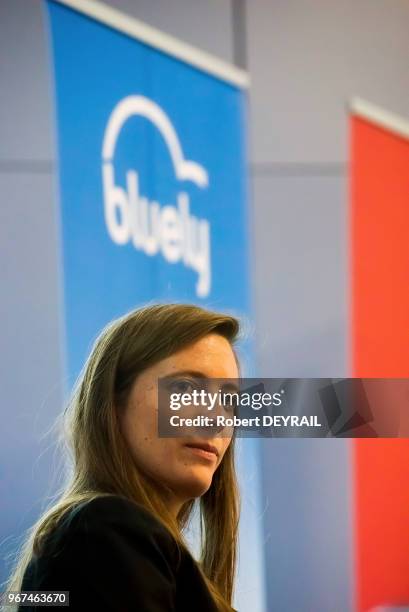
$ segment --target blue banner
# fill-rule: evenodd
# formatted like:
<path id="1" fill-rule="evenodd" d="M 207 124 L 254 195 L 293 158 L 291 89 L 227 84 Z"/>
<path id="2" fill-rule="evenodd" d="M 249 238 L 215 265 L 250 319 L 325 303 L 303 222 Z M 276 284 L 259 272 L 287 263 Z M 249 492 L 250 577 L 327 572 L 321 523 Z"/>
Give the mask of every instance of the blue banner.
<path id="1" fill-rule="evenodd" d="M 49 2 L 54 60 L 65 306 L 68 369 L 71 382 L 77 375 L 90 348 L 90 342 L 107 321 L 147 301 L 181 301 L 197 303 L 211 308 L 249 314 L 249 296 L 246 146 L 244 132 L 246 100 L 241 89 L 60 4 Z"/>

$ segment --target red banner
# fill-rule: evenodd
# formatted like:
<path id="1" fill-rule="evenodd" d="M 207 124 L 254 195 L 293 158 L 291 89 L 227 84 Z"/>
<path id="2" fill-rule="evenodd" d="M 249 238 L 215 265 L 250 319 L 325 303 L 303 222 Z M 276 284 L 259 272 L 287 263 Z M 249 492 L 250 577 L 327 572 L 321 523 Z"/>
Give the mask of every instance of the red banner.
<path id="1" fill-rule="evenodd" d="M 389 118 L 375 113 L 375 117 L 365 118 L 361 107 L 351 118 L 351 190 L 350 194 L 351 252 L 351 269 L 352 377 L 409 377 L 409 134 L 399 133 L 393 124 L 387 129 Z M 409 604 L 409 439 L 374 440 L 354 440 L 356 601 L 356 610 L 366 612 L 376 606 Z"/>

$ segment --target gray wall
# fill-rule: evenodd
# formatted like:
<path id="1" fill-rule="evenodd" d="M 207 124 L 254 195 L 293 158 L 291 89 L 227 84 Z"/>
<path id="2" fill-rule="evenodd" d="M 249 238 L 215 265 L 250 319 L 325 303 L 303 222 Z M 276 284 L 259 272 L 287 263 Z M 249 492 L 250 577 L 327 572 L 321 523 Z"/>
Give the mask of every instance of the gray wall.
<path id="1" fill-rule="evenodd" d="M 2 396 L 2 443 L 0 449 L 2 521 L 0 525 L 0 581 L 6 577 L 4 557 L 13 550 L 24 529 L 28 528 L 43 506 L 43 499 L 51 490 L 55 450 L 45 432 L 61 409 L 62 374 L 60 348 L 60 298 L 58 280 L 58 251 L 53 176 L 52 129 L 49 73 L 40 2 L 10 1 L 0 2 L 0 100 L 0 188 L 2 196 L 0 207 L 0 241 L 1 255 L 0 282 L 2 289 L 0 304 L 1 322 L 1 349 L 0 385 Z M 31 459 L 38 456 L 34 465 Z"/>
<path id="2" fill-rule="evenodd" d="M 248 48 L 249 67 L 252 75 L 252 128 L 253 136 L 252 159 L 258 171 L 265 165 L 289 163 L 312 164 L 322 165 L 344 164 L 348 156 L 345 105 L 351 94 L 357 94 L 408 118 L 409 71 L 408 66 L 409 40 L 409 8 L 406 0 L 252 0 L 247 2 Z"/>
<path id="3" fill-rule="evenodd" d="M 346 106 L 351 96 L 357 95 L 409 119 L 409 4 L 404 0 L 252 0 L 247 3 L 247 57 L 252 80 L 251 99 L 251 166 L 253 181 L 253 221 L 255 241 L 255 274 L 257 341 L 260 374 L 267 376 L 318 376 L 341 377 L 348 375 L 348 225 L 347 194 L 348 126 Z M 342 612 L 353 609 L 354 588 L 353 567 L 352 481 L 353 471 L 349 441 L 280 440 L 263 444 L 264 493 L 269 509 L 265 515 L 267 585 L 272 609 L 282 610 Z"/>

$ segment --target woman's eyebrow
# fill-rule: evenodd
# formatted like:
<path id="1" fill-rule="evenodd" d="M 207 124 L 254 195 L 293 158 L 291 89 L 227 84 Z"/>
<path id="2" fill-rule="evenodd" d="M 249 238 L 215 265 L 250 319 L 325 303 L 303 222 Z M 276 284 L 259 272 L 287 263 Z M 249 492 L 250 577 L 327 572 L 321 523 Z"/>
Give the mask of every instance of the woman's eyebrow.
<path id="1" fill-rule="evenodd" d="M 182 375 L 188 375 L 193 376 L 199 378 L 203 378 L 209 381 L 209 377 L 203 372 L 198 370 L 187 369 L 183 369 L 185 370 L 181 370 L 175 371 L 167 375 L 161 376 L 160 378 L 165 380 L 174 378 L 174 377 Z"/>
<path id="2" fill-rule="evenodd" d="M 175 378 L 176 376 L 187 375 L 198 378 L 202 378 L 207 381 L 212 379 L 203 372 L 198 370 L 185 369 L 183 370 L 175 371 L 170 374 L 160 377 L 161 380 L 169 380 Z M 233 382 L 226 382 L 223 386 L 223 391 L 226 392 L 232 391 L 235 392 L 240 392 L 240 386 L 237 384 L 236 379 L 218 378 L 216 380 L 221 380 L 226 381 L 230 380 Z"/>

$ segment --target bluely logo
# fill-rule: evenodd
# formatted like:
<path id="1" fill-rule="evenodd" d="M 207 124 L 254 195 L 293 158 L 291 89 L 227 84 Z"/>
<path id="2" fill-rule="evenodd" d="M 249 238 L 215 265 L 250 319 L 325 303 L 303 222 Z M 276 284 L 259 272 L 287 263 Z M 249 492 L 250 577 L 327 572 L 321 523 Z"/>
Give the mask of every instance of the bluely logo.
<path id="1" fill-rule="evenodd" d="M 144 252 L 150 257 L 161 253 L 168 262 L 174 264 L 180 262 L 197 272 L 196 294 L 200 297 L 206 297 L 210 292 L 211 280 L 210 223 L 191 214 L 189 195 L 183 191 L 177 192 L 177 205 L 169 204 L 161 205 L 155 201 L 150 201 L 147 196 L 140 194 L 138 173 L 136 169 L 129 169 L 126 173 L 126 189 L 115 184 L 114 157 L 117 140 L 126 121 L 134 116 L 143 116 L 158 129 L 168 148 L 177 181 L 192 181 L 203 190 L 209 183 L 208 174 L 204 167 L 195 162 L 185 159 L 178 136 L 169 118 L 159 106 L 151 100 L 143 96 L 128 96 L 118 103 L 109 117 L 104 136 L 102 152 L 102 170 L 105 220 L 108 233 L 115 244 L 123 245 L 131 241 L 135 248 Z"/>

